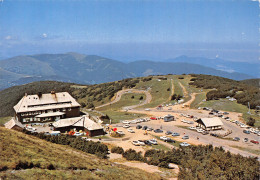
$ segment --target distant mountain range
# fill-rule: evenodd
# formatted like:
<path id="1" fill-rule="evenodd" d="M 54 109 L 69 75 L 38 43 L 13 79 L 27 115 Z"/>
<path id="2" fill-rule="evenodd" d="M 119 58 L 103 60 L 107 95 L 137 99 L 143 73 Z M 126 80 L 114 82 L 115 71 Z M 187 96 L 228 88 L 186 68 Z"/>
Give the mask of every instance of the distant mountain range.
<path id="1" fill-rule="evenodd" d="M 178 62 L 182 62 L 196 64 L 202 65 L 216 69 L 228 72 L 238 72 L 250 75 L 254 77 L 260 77 L 260 62 L 258 63 L 257 63 L 237 62 L 224 60 L 219 58 L 212 59 L 200 57 L 195 57 L 179 56 L 179 57 L 172 59 L 165 60 L 164 62 L 174 62 L 172 63 Z"/>
<path id="2" fill-rule="evenodd" d="M 106 82 L 114 81 L 126 78 L 136 77 L 161 74 L 188 74 L 192 73 L 197 74 L 206 74 L 220 76 L 236 80 L 240 80 L 253 78 L 257 76 L 254 76 L 236 72 L 228 72 L 206 66 L 212 66 L 213 62 L 204 63 L 204 66 L 197 64 L 195 60 L 193 64 L 191 64 L 189 58 L 182 58 L 184 62 L 175 62 L 176 59 L 167 61 L 169 62 L 157 62 L 144 60 L 142 61 L 137 61 L 126 63 L 94 55 L 86 55 L 75 53 L 69 53 L 65 54 L 44 54 L 23 56 L 19 56 L 3 60 L 0 61 L 0 89 L 4 89 L 11 86 L 24 84 L 35 81 L 46 80 L 51 80 L 67 82 L 71 82 L 85 84 L 96 84 Z"/>

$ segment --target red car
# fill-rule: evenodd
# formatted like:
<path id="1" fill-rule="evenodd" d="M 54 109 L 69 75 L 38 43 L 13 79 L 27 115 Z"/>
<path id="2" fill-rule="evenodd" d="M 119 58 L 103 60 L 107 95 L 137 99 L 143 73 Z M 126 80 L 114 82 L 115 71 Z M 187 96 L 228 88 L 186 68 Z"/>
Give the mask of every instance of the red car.
<path id="1" fill-rule="evenodd" d="M 259 141 L 253 140 L 249 141 L 255 144 L 259 144 Z"/>
<path id="2" fill-rule="evenodd" d="M 157 120 L 157 118 L 156 117 L 152 117 L 149 119 L 153 120 Z"/>

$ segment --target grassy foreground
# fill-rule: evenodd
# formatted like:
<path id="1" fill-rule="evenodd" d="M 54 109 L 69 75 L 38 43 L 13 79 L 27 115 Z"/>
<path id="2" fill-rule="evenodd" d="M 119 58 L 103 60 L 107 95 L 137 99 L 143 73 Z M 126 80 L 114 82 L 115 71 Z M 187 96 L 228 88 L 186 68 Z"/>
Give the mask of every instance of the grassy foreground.
<path id="1" fill-rule="evenodd" d="M 54 144 L 22 133 L 0 127 L 0 179 L 138 179 L 142 176 L 142 179 L 161 179 L 158 175 L 145 172 L 141 170 L 112 163 L 107 160 L 100 159 L 93 155 L 92 155 L 78 151 L 67 146 Z"/>

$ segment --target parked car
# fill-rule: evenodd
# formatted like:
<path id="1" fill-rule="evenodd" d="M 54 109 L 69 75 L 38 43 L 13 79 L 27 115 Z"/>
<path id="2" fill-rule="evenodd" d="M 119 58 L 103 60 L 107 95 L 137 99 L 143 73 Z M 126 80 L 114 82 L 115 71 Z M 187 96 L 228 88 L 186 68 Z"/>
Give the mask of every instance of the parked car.
<path id="1" fill-rule="evenodd" d="M 189 139 L 189 136 L 187 135 L 185 135 L 181 138 L 184 139 Z"/>
<path id="2" fill-rule="evenodd" d="M 148 108 L 146 108 L 145 111 L 150 111 L 150 109 Z"/>
<path id="3" fill-rule="evenodd" d="M 142 130 L 147 130 L 148 126 L 143 126 Z"/>
<path id="4" fill-rule="evenodd" d="M 164 139 L 165 142 L 175 143 L 175 140 L 171 139 L 172 138 L 167 137 L 165 141 Z"/>
<path id="5" fill-rule="evenodd" d="M 152 144 L 149 140 L 145 140 L 144 143 L 147 145 L 152 145 Z"/>
<path id="6" fill-rule="evenodd" d="M 255 140 L 253 140 L 249 141 L 255 144 L 259 144 L 259 141 Z"/>
<path id="7" fill-rule="evenodd" d="M 145 144 L 143 140 L 138 140 L 139 144 L 139 145 L 144 146 L 145 146 Z"/>
<path id="8" fill-rule="evenodd" d="M 141 129 L 143 127 L 141 125 L 137 125 L 136 128 L 137 129 Z"/>
<path id="9" fill-rule="evenodd" d="M 239 141 L 241 139 L 238 137 L 233 138 L 234 141 Z"/>
<path id="10" fill-rule="evenodd" d="M 124 135 L 126 134 L 122 131 L 117 131 L 118 134 Z"/>
<path id="11" fill-rule="evenodd" d="M 173 133 L 170 131 L 166 131 L 166 133 L 164 134 L 169 135 Z"/>
<path id="12" fill-rule="evenodd" d="M 131 123 L 132 124 L 136 124 L 138 122 L 136 120 L 132 120 Z"/>
<path id="13" fill-rule="evenodd" d="M 154 145 L 157 145 L 158 144 L 156 139 L 152 139 L 148 141 L 150 142 L 150 143 Z"/>
<path id="14" fill-rule="evenodd" d="M 244 138 L 244 142 L 248 142 L 248 138 Z"/>
<path id="15" fill-rule="evenodd" d="M 150 117 L 151 120 L 157 120 L 157 118 L 155 117 Z"/>
<path id="16" fill-rule="evenodd" d="M 218 135 L 214 133 L 210 133 L 211 136 L 218 137 Z"/>
<path id="17" fill-rule="evenodd" d="M 127 124 L 126 124 L 122 127 L 125 128 L 129 128 L 131 126 Z"/>
<path id="18" fill-rule="evenodd" d="M 188 128 L 191 130 L 195 130 L 197 128 L 192 126 Z"/>
<path id="19" fill-rule="evenodd" d="M 45 132 L 44 135 L 48 135 L 47 136 L 52 134 L 48 133 L 50 132 Z"/>
<path id="20" fill-rule="evenodd" d="M 203 131 L 202 134 L 205 135 L 209 134 L 209 132 L 207 131 Z"/>
<path id="21" fill-rule="evenodd" d="M 180 143 L 180 146 L 185 147 L 190 146 L 190 144 L 186 142 L 182 142 L 184 143 Z"/>
<path id="22" fill-rule="evenodd" d="M 130 128 L 129 130 L 128 128 L 128 132 L 132 133 L 136 133 L 135 132 L 134 130 Z"/>
<path id="23" fill-rule="evenodd" d="M 155 129 L 154 132 L 157 133 L 163 133 L 163 130 L 159 129 Z"/>
<path id="24" fill-rule="evenodd" d="M 132 144 L 136 146 L 140 146 L 139 141 L 132 141 Z"/>
<path id="25" fill-rule="evenodd" d="M 124 120 L 126 121 L 122 121 L 123 124 L 130 124 L 130 121 Z"/>
<path id="26" fill-rule="evenodd" d="M 171 136 L 180 136 L 180 134 L 175 132 L 171 134 L 173 135 Z"/>
<path id="27" fill-rule="evenodd" d="M 243 133 L 248 134 L 250 134 L 250 131 L 248 130 L 243 130 Z"/>
<path id="28" fill-rule="evenodd" d="M 164 141 L 168 138 L 165 136 L 161 136 L 160 139 Z"/>
<path id="29" fill-rule="evenodd" d="M 154 129 L 150 127 L 149 129 L 149 127 L 145 130 L 150 131 L 152 131 Z"/>

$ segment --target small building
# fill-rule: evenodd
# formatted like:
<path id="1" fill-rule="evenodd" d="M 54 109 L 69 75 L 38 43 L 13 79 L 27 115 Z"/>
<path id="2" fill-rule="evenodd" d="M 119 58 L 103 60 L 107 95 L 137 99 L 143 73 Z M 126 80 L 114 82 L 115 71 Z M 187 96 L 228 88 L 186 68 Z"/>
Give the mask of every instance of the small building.
<path id="1" fill-rule="evenodd" d="M 4 124 L 5 127 L 9 129 L 13 129 L 18 131 L 22 131 L 24 129 L 24 125 L 18 121 L 13 118 L 12 119 Z"/>
<path id="2" fill-rule="evenodd" d="M 29 95 L 25 94 L 25 96 L 14 106 L 15 114 L 15 119 L 20 122 L 23 123 L 43 123 L 56 121 L 60 119 L 62 119 L 74 117 L 79 117 L 80 115 L 80 104 L 67 92 L 63 92 L 55 93 L 53 90 L 50 94 L 45 94 L 39 93 L 35 95 Z"/>
<path id="3" fill-rule="evenodd" d="M 168 114 L 168 116 L 167 114 L 164 118 L 164 122 L 174 121 L 175 120 L 173 115 Z"/>
<path id="4" fill-rule="evenodd" d="M 81 130 L 85 132 L 91 137 L 93 136 L 104 135 L 104 131 L 102 126 L 99 124 L 90 119 L 88 116 L 85 115 L 81 117 L 76 117 L 72 118 L 62 119 L 53 123 L 53 126 L 55 131 L 59 131 L 62 133 L 68 132 L 73 129 L 74 130 L 79 131 Z"/>
<path id="5" fill-rule="evenodd" d="M 221 120 L 222 119 L 218 117 L 214 117 L 212 118 L 201 118 L 197 120 L 196 121 L 199 127 L 200 127 L 205 130 L 217 130 L 222 129 L 223 124 Z"/>

